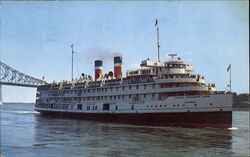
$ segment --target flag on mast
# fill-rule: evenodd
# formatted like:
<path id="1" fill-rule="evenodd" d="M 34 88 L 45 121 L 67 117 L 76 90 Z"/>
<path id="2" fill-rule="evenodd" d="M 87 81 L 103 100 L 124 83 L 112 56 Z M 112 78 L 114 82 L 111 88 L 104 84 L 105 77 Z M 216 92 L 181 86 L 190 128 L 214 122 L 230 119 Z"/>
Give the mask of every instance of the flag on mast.
<path id="1" fill-rule="evenodd" d="M 231 68 L 231 63 L 227 68 L 227 71 L 228 73 Z"/>
<path id="2" fill-rule="evenodd" d="M 155 26 L 158 25 L 158 20 L 156 18 Z"/>

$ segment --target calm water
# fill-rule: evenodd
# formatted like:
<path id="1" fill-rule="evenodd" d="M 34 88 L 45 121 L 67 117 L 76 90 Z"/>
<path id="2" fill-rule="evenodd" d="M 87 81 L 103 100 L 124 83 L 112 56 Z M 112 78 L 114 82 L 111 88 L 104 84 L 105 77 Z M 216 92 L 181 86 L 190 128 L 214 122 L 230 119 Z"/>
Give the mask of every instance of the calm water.
<path id="1" fill-rule="evenodd" d="M 197 156 L 201 157 L 208 156 L 249 156 L 249 112 L 233 112 L 233 130 L 203 129 L 180 128 L 174 127 L 152 127 L 105 123 L 71 119 L 46 118 L 41 116 L 34 110 L 34 106 L 18 105 L 2 105 L 1 108 L 1 154 L 5 157 L 34 157 L 61 156 L 68 157 L 72 156 L 76 157 L 85 156 L 122 156 L 126 157 L 143 156 L 149 157 L 182 156 Z"/>

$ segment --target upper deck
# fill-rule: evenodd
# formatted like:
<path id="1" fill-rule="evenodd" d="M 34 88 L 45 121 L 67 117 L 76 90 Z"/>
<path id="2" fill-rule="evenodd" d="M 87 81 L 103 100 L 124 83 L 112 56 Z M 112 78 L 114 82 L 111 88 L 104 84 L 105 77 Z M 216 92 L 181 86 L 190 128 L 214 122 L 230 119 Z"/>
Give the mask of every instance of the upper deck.
<path id="1" fill-rule="evenodd" d="M 126 86 L 139 84 L 168 84 L 166 86 L 174 87 L 175 86 L 183 86 L 183 84 L 189 84 L 190 87 L 199 85 L 200 86 L 207 86 L 215 91 L 215 84 L 210 84 L 206 85 L 204 76 L 192 74 L 193 69 L 192 66 L 181 60 L 181 58 L 172 56 L 171 60 L 164 62 L 154 62 L 148 59 L 147 60 L 143 60 L 141 64 L 141 68 L 134 70 L 127 71 L 126 76 L 119 78 L 114 77 L 116 76 L 110 75 L 98 78 L 94 80 L 91 76 L 83 75 L 78 79 L 72 81 L 68 81 L 54 82 L 53 83 L 38 87 L 38 91 L 45 90 L 54 90 L 71 89 L 92 88 L 103 87 L 122 86 Z M 108 72 L 111 73 L 113 72 Z"/>
<path id="2" fill-rule="evenodd" d="M 140 65 L 142 67 L 140 68 L 135 70 L 131 70 L 127 72 L 127 76 L 144 75 L 155 75 L 174 74 L 189 74 L 194 71 L 192 66 L 183 61 L 182 61 L 180 57 L 176 57 L 172 56 L 172 59 L 168 61 L 164 62 L 155 62 L 148 59 L 147 60 L 143 60 Z"/>

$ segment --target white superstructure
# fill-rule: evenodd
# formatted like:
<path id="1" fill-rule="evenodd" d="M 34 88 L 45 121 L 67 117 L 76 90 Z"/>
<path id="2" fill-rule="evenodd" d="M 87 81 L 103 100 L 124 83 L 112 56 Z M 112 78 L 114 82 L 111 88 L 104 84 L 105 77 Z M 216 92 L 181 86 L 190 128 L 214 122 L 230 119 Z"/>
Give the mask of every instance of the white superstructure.
<path id="1" fill-rule="evenodd" d="M 62 82 L 49 84 L 39 87 L 37 92 L 36 109 L 40 111 L 56 111 L 60 112 L 64 111 L 68 112 L 97 113 L 144 113 L 167 112 L 200 112 L 223 111 L 232 111 L 232 94 L 218 93 L 215 88 L 215 84 L 206 84 L 204 76 L 192 74 L 194 68 L 174 55 L 172 55 L 172 60 L 165 62 L 154 62 L 149 59 L 142 61 L 140 69 L 128 71 L 127 76 L 117 79 L 113 76 L 104 77 L 102 76 L 95 81 L 90 77 L 85 77 L 73 82 Z"/>

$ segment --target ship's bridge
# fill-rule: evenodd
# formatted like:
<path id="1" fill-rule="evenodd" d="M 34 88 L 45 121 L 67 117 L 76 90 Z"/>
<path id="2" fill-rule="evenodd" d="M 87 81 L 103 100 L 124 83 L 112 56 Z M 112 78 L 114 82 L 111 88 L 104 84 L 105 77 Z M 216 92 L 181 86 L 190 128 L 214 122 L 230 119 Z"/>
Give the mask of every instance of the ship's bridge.
<path id="1" fill-rule="evenodd" d="M 139 69 L 128 71 L 127 74 L 128 76 L 137 75 L 145 75 L 145 74 L 149 75 L 168 74 L 187 74 L 192 72 L 193 71 L 193 67 L 186 63 L 187 62 L 182 61 L 180 57 L 176 57 L 178 56 L 175 54 L 170 54 L 169 56 L 173 57 L 168 61 L 164 62 L 156 62 L 149 60 L 151 59 L 143 60 L 140 65 L 142 67 Z"/>

